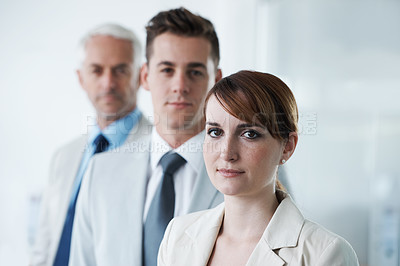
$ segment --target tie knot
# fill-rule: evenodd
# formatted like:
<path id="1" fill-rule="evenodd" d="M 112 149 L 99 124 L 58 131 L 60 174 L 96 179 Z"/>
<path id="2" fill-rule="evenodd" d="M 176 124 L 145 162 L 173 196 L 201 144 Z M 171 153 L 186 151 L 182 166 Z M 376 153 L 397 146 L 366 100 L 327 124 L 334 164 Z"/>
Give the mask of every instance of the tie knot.
<path id="1" fill-rule="evenodd" d="M 98 153 L 105 151 L 108 147 L 109 145 L 109 141 L 101 134 L 99 134 L 94 141 L 95 147 L 95 154 Z"/>
<path id="2" fill-rule="evenodd" d="M 176 170 L 186 163 L 186 160 L 176 153 L 167 153 L 160 159 L 160 163 L 163 169 L 163 172 L 169 174 L 173 175 Z"/>

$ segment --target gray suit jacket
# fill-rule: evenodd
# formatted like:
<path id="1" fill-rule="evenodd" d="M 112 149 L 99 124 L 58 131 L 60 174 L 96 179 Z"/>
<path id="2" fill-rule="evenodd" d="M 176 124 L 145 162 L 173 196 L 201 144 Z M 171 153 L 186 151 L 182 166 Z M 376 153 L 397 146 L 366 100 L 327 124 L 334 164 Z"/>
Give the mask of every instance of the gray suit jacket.
<path id="1" fill-rule="evenodd" d="M 39 224 L 31 259 L 31 265 L 52 265 L 56 254 L 70 199 L 73 187 L 73 183 L 80 165 L 84 149 L 86 149 L 87 135 L 80 137 L 58 149 L 52 159 L 50 166 L 49 181 L 43 194 Z M 132 128 L 125 142 L 127 145 L 135 143 L 138 138 L 151 132 L 151 124 L 143 115 L 138 124 Z M 116 151 L 110 150 L 109 153 L 112 154 Z"/>
<path id="2" fill-rule="evenodd" d="M 138 140 L 136 147 L 122 147 L 117 154 L 100 154 L 93 159 L 82 184 L 80 195 L 78 200 L 73 234 L 70 261 L 70 265 L 106 265 L 142 266 L 142 240 L 143 214 L 150 154 L 149 148 L 151 136 Z M 204 163 L 199 166 L 200 171 L 195 185 L 190 207 L 190 212 L 211 208 L 217 205 L 223 201 L 223 195 L 216 190 L 209 180 Z"/>
<path id="3" fill-rule="evenodd" d="M 290 265 L 297 266 L 359 266 L 358 261 L 355 253 L 351 246 L 342 238 L 330 232 L 319 225 L 305 219 L 289 196 L 285 195 L 285 197 L 279 205 L 260 240 L 253 251 L 246 265 L 251 266 L 286 266 Z M 224 203 L 216 208 L 179 217 L 172 220 L 168 226 L 161 244 L 158 259 L 158 266 L 203 266 L 207 264 L 220 230 L 225 212 Z"/>

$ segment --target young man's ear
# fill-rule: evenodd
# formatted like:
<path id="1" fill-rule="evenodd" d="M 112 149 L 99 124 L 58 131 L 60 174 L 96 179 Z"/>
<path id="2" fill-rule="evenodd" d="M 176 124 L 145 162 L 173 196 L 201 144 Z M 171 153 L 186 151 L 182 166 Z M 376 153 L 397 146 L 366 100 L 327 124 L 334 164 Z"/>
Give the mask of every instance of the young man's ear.
<path id="1" fill-rule="evenodd" d="M 222 70 L 219 68 L 218 67 L 215 78 L 215 83 L 219 82 L 218 81 L 222 79 Z"/>
<path id="2" fill-rule="evenodd" d="M 144 89 L 149 91 L 148 80 L 147 81 L 148 75 L 148 71 L 149 71 L 147 63 L 144 63 L 141 68 L 140 71 L 140 84 Z"/>

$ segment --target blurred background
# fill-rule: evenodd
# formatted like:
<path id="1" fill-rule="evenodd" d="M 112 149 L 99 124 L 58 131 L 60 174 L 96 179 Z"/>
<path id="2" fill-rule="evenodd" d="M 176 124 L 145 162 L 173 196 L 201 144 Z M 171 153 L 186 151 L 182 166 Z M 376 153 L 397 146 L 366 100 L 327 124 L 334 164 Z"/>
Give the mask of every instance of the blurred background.
<path id="1" fill-rule="evenodd" d="M 54 1 L 48 0 L 2 0 L 0 4 L 0 141 L 0 265 L 27 265 L 36 225 L 41 192 L 46 183 L 51 155 L 57 147 L 80 134 L 85 134 L 94 112 L 76 77 L 78 40 L 92 27 L 105 22 L 116 22 L 133 29 L 144 44 L 145 38 L 144 24 L 159 11 L 182 6 L 211 20 L 214 24 L 220 39 L 221 67 L 225 76 L 242 69 L 250 69 L 272 73 L 282 78 L 294 92 L 300 111 L 300 136 L 298 148 L 286 167 L 295 201 L 306 216 L 347 239 L 356 251 L 361 265 L 400 265 L 399 251 L 400 235 L 400 167 L 397 161 L 400 142 L 400 0 L 189 0 L 185 1 L 87 0 Z M 146 115 L 152 116 L 150 95 L 141 89 L 139 96 L 139 106 Z"/>

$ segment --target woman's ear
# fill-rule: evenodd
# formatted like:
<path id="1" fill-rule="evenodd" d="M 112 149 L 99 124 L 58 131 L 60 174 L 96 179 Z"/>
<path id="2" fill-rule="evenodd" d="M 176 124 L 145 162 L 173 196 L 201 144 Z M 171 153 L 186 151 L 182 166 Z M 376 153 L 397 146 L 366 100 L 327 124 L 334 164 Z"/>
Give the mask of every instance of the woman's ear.
<path id="1" fill-rule="evenodd" d="M 284 162 L 288 161 L 294 152 L 297 145 L 298 139 L 298 135 L 296 132 L 292 132 L 288 134 L 290 135 L 284 145 L 284 148 L 281 160 L 282 163 L 282 161 Z"/>

